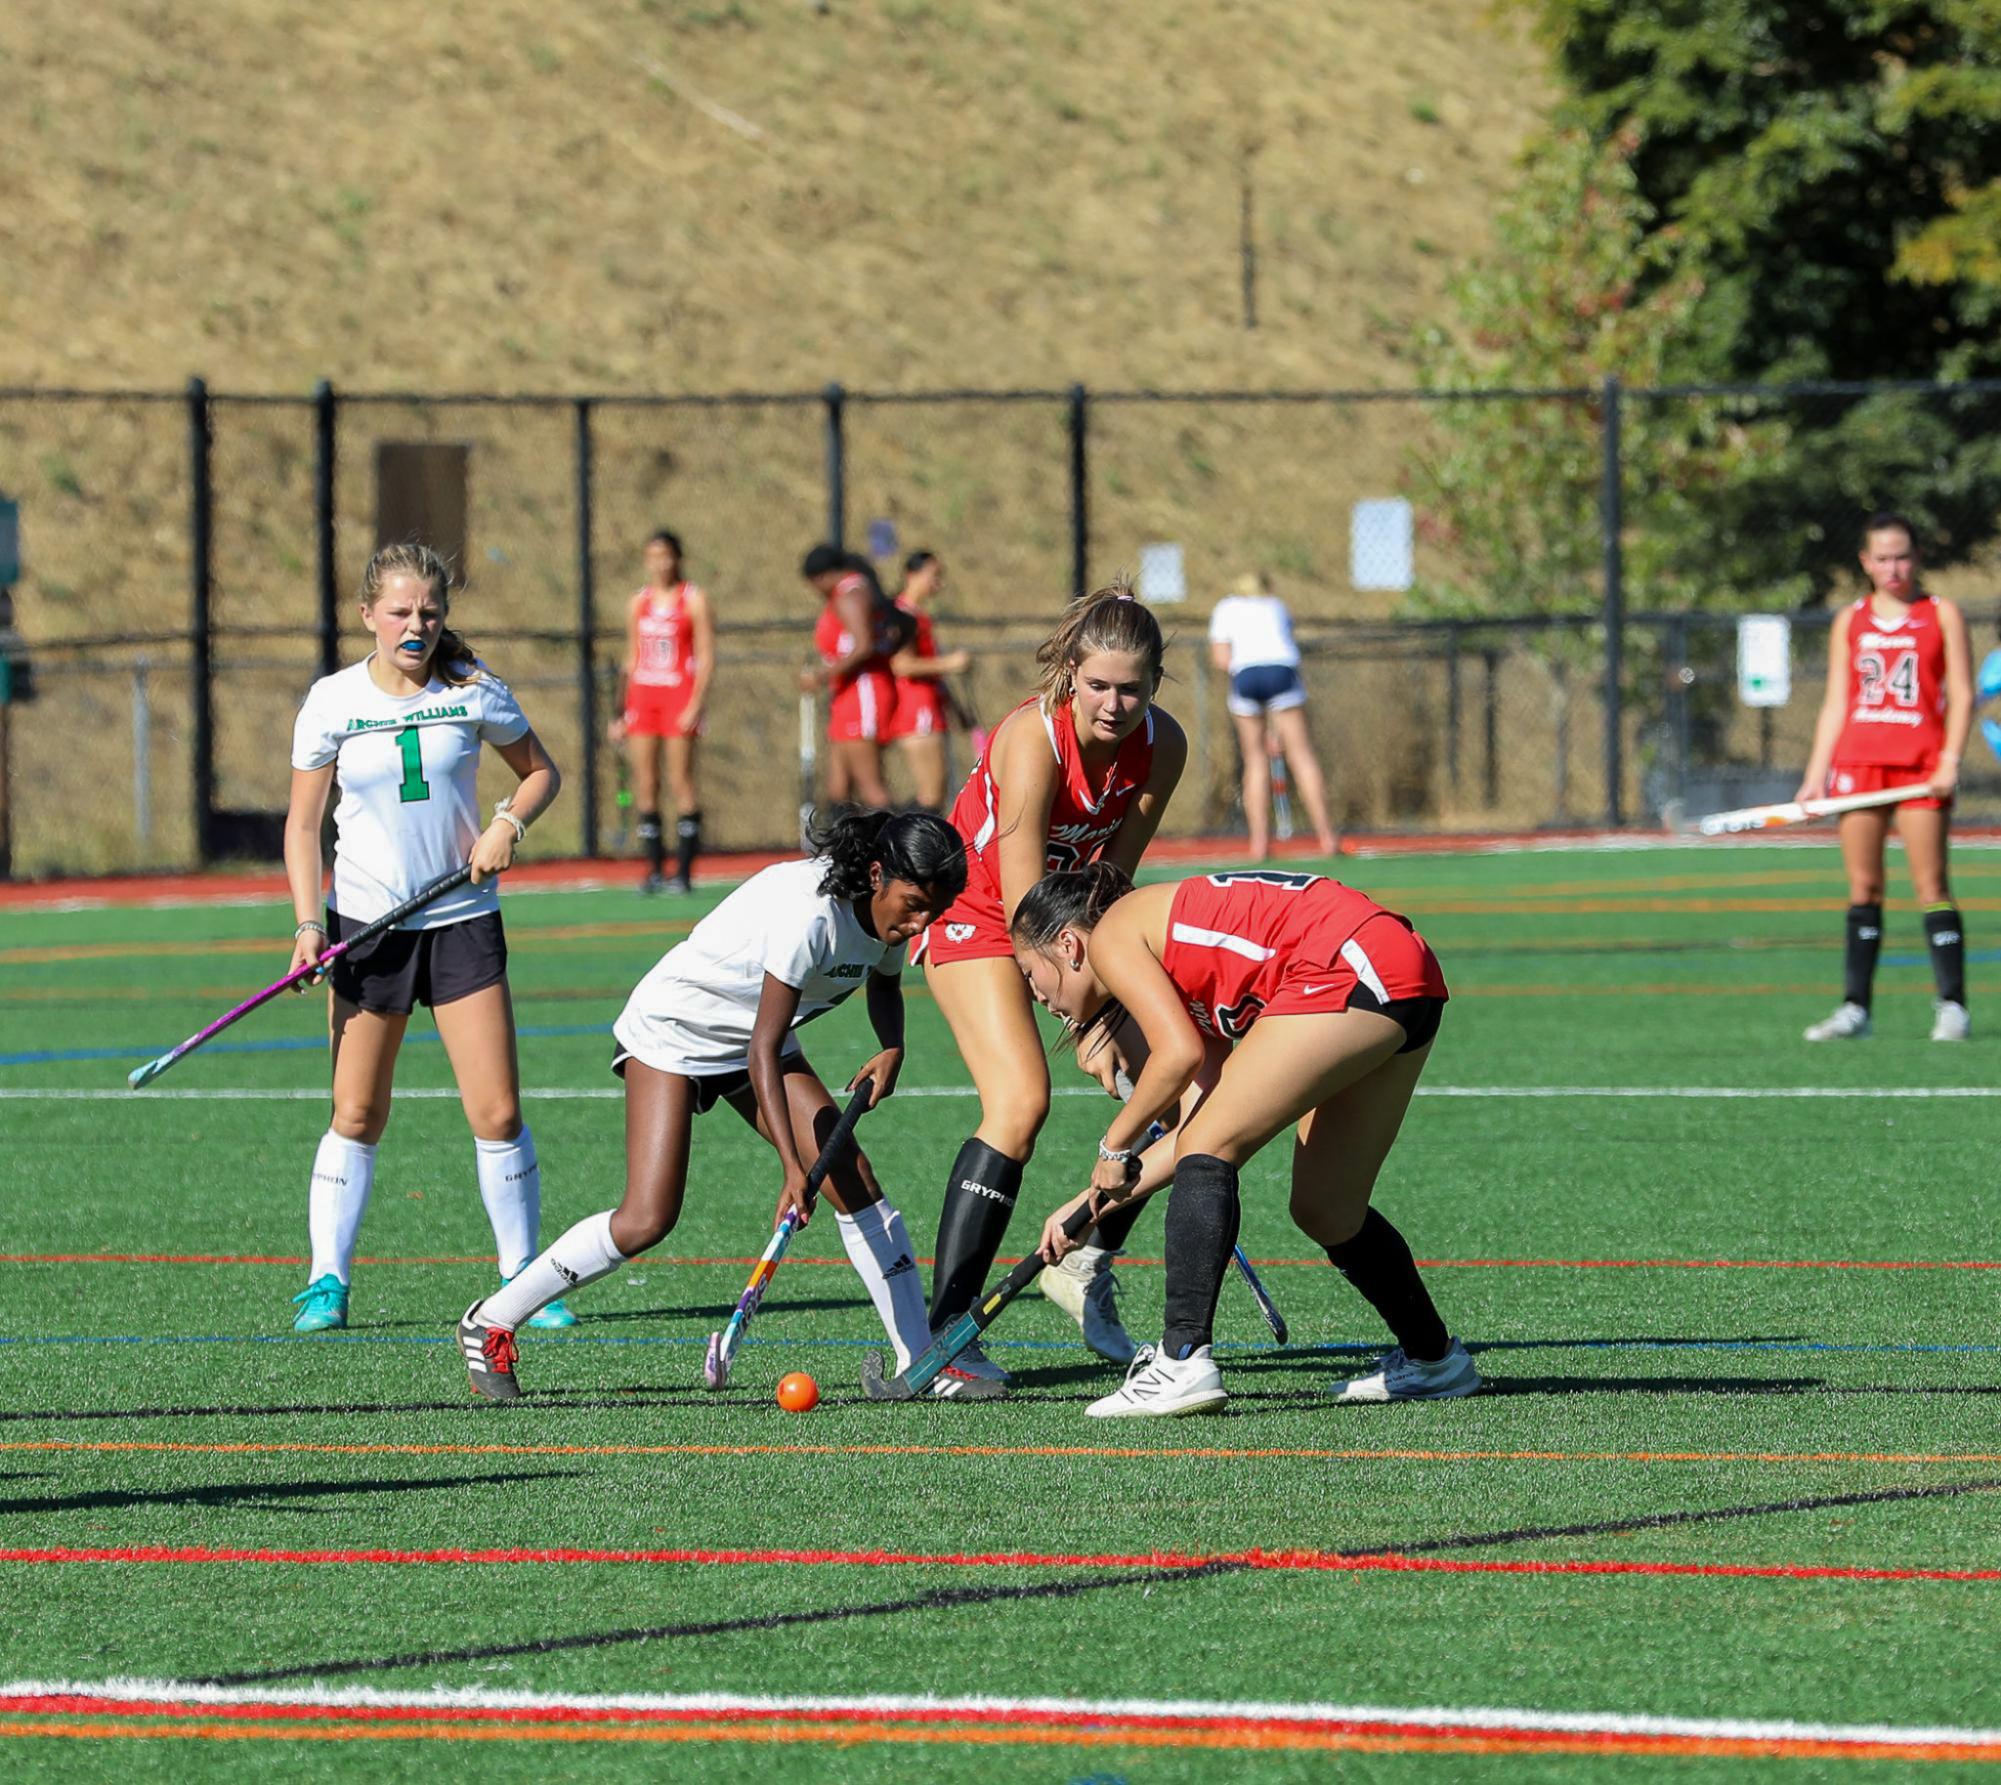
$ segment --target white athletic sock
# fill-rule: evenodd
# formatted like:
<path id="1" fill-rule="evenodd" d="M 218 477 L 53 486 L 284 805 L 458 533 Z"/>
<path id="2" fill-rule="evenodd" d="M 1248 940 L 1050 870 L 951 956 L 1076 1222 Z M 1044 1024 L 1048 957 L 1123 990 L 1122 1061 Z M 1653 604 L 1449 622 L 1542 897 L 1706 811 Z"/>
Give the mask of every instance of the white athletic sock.
<path id="1" fill-rule="evenodd" d="M 474 1318 L 480 1324 L 512 1331 L 551 1300 L 614 1273 L 627 1260 L 611 1241 L 610 1226 L 614 1211 L 605 1210 L 579 1221 L 479 1306 Z"/>
<path id="2" fill-rule="evenodd" d="M 309 1230 L 312 1254 L 309 1282 L 332 1274 L 344 1285 L 350 1281 L 352 1261 L 362 1218 L 372 1190 L 377 1146 L 344 1138 L 330 1129 L 320 1140 L 313 1168 L 309 1201 Z"/>
<path id="3" fill-rule="evenodd" d="M 509 1142 L 475 1137 L 477 1174 L 481 1193 L 495 1239 L 500 1273 L 505 1278 L 515 1276 L 535 1253 L 538 1242 L 540 1195 L 539 1165 L 531 1131 L 524 1124 L 517 1138 Z"/>
<path id="4" fill-rule="evenodd" d="M 923 1285 L 901 1214 L 887 1200 L 858 1209 L 853 1215 L 837 1213 L 837 1224 L 850 1260 L 861 1277 L 895 1349 L 898 1373 L 929 1345 L 930 1335 Z"/>

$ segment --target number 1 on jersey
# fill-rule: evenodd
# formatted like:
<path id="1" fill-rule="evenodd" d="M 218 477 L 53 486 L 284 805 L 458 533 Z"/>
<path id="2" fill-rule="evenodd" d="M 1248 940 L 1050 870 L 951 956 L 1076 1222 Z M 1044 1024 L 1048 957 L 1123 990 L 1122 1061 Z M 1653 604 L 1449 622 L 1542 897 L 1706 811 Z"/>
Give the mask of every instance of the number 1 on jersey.
<path id="1" fill-rule="evenodd" d="M 397 733 L 397 742 L 401 753 L 404 775 L 399 788 L 399 798 L 404 803 L 427 801 L 431 791 L 424 777 L 419 727 L 413 724 L 405 727 Z"/>

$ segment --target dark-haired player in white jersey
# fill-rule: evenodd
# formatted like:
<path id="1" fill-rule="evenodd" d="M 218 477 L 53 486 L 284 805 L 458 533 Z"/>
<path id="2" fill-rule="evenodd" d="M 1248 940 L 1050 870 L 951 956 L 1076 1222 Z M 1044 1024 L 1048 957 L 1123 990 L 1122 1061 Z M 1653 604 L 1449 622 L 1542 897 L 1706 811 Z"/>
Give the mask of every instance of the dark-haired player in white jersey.
<path id="1" fill-rule="evenodd" d="M 621 1203 L 575 1224 L 501 1291 L 468 1308 L 458 1332 L 473 1392 L 497 1402 L 517 1399 L 515 1329 L 550 1298 L 601 1279 L 661 1241 L 678 1222 L 687 1186 L 693 1119 L 722 1100 L 761 1133 L 778 1153 L 784 1177 L 773 1225 L 793 1208 L 804 1225 L 806 1171 L 839 1116 L 831 1095 L 806 1058 L 796 1031 L 861 989 L 880 1049 L 847 1082 L 873 1077 L 875 1104 L 893 1091 L 903 1058 L 904 1017 L 900 976 L 904 948 L 966 885 L 966 852 L 953 828 L 932 814 L 847 810 L 819 835 L 815 857 L 768 867 L 735 890 L 647 974 L 615 1024 L 615 1070 L 625 1081 L 627 1179 Z M 922 1284 L 902 1216 L 885 1198 L 866 1157 L 857 1147 L 825 1179 L 842 1239 L 904 1367 L 930 1340 Z M 940 1378 L 939 1395 L 980 1395 L 990 1386 L 954 1372 Z"/>
<path id="2" fill-rule="evenodd" d="M 470 861 L 474 881 L 425 905 L 396 928 L 337 958 L 331 969 L 332 1118 L 314 1162 L 308 1211 L 313 1263 L 294 1329 L 309 1332 L 345 1327 L 353 1256 L 390 1107 L 392 1074 L 410 1015 L 418 1002 L 431 1006 L 475 1138 L 477 1175 L 504 1277 L 521 1268 L 536 1247 L 541 1179 L 533 1138 L 523 1122 L 505 944 L 494 877 L 509 868 L 525 828 L 555 798 L 561 779 L 512 694 L 447 626 L 448 568 L 428 547 L 405 543 L 378 550 L 364 575 L 360 614 L 376 645 L 370 657 L 312 685 L 295 723 L 285 858 L 296 918 L 293 968 L 315 962 L 333 940 L 357 930 L 439 877 Z M 476 795 L 479 757 L 489 743 L 521 783 L 483 824 Z M 321 821 L 334 779 L 340 782 L 332 892 L 322 920 Z M 574 1324 L 561 1307 L 546 1312 L 544 1325 Z"/>

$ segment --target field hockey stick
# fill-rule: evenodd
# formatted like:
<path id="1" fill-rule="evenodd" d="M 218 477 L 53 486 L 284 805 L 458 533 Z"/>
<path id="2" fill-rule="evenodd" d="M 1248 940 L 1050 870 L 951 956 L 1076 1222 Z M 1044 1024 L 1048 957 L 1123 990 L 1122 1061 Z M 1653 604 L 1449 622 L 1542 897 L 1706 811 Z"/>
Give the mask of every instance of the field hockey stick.
<path id="1" fill-rule="evenodd" d="M 799 829 L 802 850 L 811 854 L 813 823 L 817 794 L 817 699 L 812 692 L 802 691 L 799 703 L 799 724 L 798 747 L 800 786 Z"/>
<path id="2" fill-rule="evenodd" d="M 323 952 L 315 961 L 301 966 L 249 998 L 166 1053 L 150 1061 L 128 1074 L 128 1086 L 138 1090 L 159 1077 L 178 1061 L 257 1008 L 300 982 L 323 973 L 331 963 L 363 942 L 371 940 L 438 897 L 469 881 L 473 869 L 466 863 L 434 881 L 386 913 Z"/>
<path id="3" fill-rule="evenodd" d="M 1851 795 L 1779 803 L 1707 815 L 1699 820 L 1696 829 L 1704 836 L 1734 834 L 1793 825 L 1827 817 L 1931 796 L 1930 783 L 1914 783 L 1898 787 Z"/>
<path id="4" fill-rule="evenodd" d="M 1233 1245 L 1233 1261 L 1243 1280 L 1254 1297 L 1275 1340 L 1281 1346 L 1287 1344 L 1289 1335 L 1287 1323 L 1254 1270 L 1241 1245 Z"/>
<path id="5" fill-rule="evenodd" d="M 870 1350 L 863 1359 L 862 1384 L 868 1399 L 879 1401 L 903 1401 L 919 1396 L 1042 1271 L 1045 1261 L 1033 1251 L 1012 1268 L 1006 1277 L 968 1311 L 935 1336 L 927 1349 L 899 1374 L 885 1379 L 883 1354 L 878 1350 Z M 1064 1237 L 1075 1241 L 1094 1224 L 1098 1215 L 1087 1200 L 1062 1225 Z"/>
<path id="6" fill-rule="evenodd" d="M 1295 833 L 1290 795 L 1289 769 L 1281 742 L 1274 727 L 1268 734 L 1269 783 L 1273 810 L 1273 834 L 1278 841 L 1289 841 Z"/>
<path id="7" fill-rule="evenodd" d="M 776 1228 L 724 1329 L 710 1335 L 704 1363 L 704 1381 L 712 1391 L 726 1386 L 735 1356 L 800 1222 L 797 1213 L 789 1208 Z M 826 1177 L 845 1151 L 861 1116 L 870 1106 L 873 1093 L 873 1078 L 864 1078 L 855 1088 L 854 1093 L 808 1173 L 803 1191 L 809 1212 Z"/>

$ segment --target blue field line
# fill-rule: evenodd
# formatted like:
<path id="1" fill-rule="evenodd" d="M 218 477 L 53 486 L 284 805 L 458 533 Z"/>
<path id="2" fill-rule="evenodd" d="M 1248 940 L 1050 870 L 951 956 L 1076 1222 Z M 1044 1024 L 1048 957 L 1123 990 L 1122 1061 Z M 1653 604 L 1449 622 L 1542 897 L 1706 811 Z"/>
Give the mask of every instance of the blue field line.
<path id="1" fill-rule="evenodd" d="M 1754 1340 L 1580 1339 L 1566 1340 L 1467 1341 L 1468 1352 L 1545 1351 L 1692 1351 L 1748 1354 L 1957 1355 L 2001 1355 L 2001 1344 L 1935 1344 Z M 324 1332 L 315 1334 L 61 1335 L 0 1335 L 0 1346 L 134 1345 L 139 1346 L 223 1345 L 299 1345 L 324 1347 L 367 1344 L 443 1347 L 457 1343 L 454 1336 Z M 620 1335 L 571 1333 L 535 1335 L 531 1346 L 706 1347 L 708 1335 Z M 1213 1347 L 1218 1353 L 1381 1356 L 1386 1347 L 1382 1341 L 1279 1345 L 1268 1342 L 1221 1342 Z M 793 1349 L 883 1349 L 884 1338 L 755 1337 L 744 1340 L 748 1346 Z M 1075 1352 L 1077 1341 L 983 1340 L 987 1349 L 1044 1352 Z"/>
<path id="2" fill-rule="evenodd" d="M 1930 964 L 1928 955 L 1920 953 L 1888 953 L 1880 957 L 1879 964 L 1885 966 L 1910 967 Z M 2001 947 L 1965 951 L 1964 959 L 1969 964 L 1991 964 L 2001 960 Z"/>
<path id="3" fill-rule="evenodd" d="M 146 1048 L 123 1047 L 38 1050 L 0 1054 L 0 1067 L 8 1066 L 112 1060 L 130 1060 L 136 1063 L 156 1058 L 176 1043 Z M 201 1050 L 209 1054 L 253 1054 L 310 1051 L 325 1052 L 329 1043 L 324 1035 L 237 1042 L 217 1042 Z M 583 1024 L 517 1025 L 516 1034 L 523 1038 L 560 1038 L 601 1034 L 609 1040 L 612 1026 L 607 1022 Z M 404 1046 L 439 1042 L 436 1030 L 411 1031 L 405 1034 Z"/>

